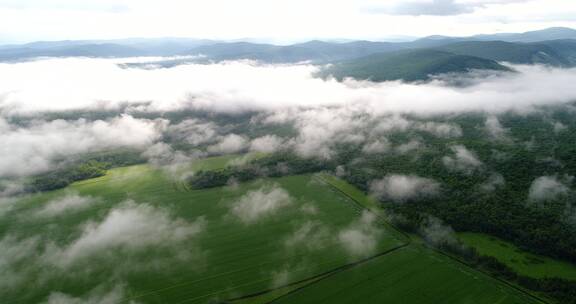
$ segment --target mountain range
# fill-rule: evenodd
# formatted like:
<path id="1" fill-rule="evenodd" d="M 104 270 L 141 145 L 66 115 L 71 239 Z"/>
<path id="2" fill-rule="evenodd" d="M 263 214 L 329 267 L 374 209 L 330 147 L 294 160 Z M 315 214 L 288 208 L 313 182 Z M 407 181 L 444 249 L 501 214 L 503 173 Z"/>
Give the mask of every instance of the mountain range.
<path id="1" fill-rule="evenodd" d="M 157 66 L 166 67 L 194 62 L 213 62 L 246 59 L 267 63 L 290 63 L 335 64 L 332 68 L 324 71 L 334 71 L 336 79 L 346 76 L 363 78 L 378 81 L 398 79 L 409 80 L 427 78 L 422 76 L 446 72 L 460 72 L 472 69 L 509 70 L 501 62 L 517 64 L 541 64 L 559 67 L 576 67 L 576 30 L 567 28 L 550 28 L 543 30 L 520 33 L 494 34 L 465 37 L 429 36 L 409 42 L 392 42 L 354 41 L 341 43 L 316 40 L 284 46 L 240 41 L 230 42 L 183 38 L 136 38 L 132 39 L 36 42 L 20 45 L 8 45 L 0 46 L 0 62 L 12 62 L 41 57 L 107 57 L 174 56 L 175 58 L 154 62 Z M 363 71 L 358 72 L 361 67 L 365 67 Z"/>

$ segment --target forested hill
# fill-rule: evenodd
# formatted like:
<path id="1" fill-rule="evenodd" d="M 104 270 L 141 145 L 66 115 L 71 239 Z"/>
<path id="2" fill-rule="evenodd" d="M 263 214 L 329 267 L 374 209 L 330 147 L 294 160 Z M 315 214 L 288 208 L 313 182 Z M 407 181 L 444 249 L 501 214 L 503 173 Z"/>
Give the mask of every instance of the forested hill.
<path id="1" fill-rule="evenodd" d="M 425 49 L 426 50 L 413 50 L 397 52 L 389 54 L 376 54 L 349 61 L 336 64 L 327 68 L 321 72 L 322 77 L 327 77 L 331 76 L 339 80 L 350 77 L 359 80 L 369 80 L 377 82 L 396 80 L 412 81 L 427 80 L 430 76 L 447 73 L 462 73 L 474 70 L 511 71 L 510 69 L 500 64 L 495 61 L 474 56 L 460 55 L 441 51 Z"/>

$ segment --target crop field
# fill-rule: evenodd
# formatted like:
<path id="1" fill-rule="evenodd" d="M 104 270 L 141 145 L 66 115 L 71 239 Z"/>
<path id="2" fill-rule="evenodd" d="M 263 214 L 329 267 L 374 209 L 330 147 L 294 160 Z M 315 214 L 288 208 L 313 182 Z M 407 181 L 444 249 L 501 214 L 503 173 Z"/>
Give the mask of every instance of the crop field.
<path id="1" fill-rule="evenodd" d="M 419 245 L 410 244 L 378 217 L 360 207 L 352 198 L 369 200 L 353 187 L 337 179 L 319 175 L 303 175 L 261 180 L 218 188 L 195 190 L 185 187 L 173 176 L 174 172 L 155 169 L 146 164 L 110 170 L 106 176 L 76 183 L 62 190 L 34 195 L 0 204 L 0 244 L 5 250 L 0 253 L 0 303 L 64 303 L 68 302 L 123 303 L 216 303 L 242 298 L 238 303 L 263 303 L 274 301 L 281 303 L 381 303 L 386 300 L 395 303 L 532 303 L 530 299 L 502 284 Z M 204 159 L 192 165 L 192 169 L 217 169 L 239 160 L 234 157 Z"/>
<path id="2" fill-rule="evenodd" d="M 7 269 L 15 279 L 28 281 L 33 288 L 25 290 L 5 289 L 1 292 L 2 303 L 32 303 L 45 301 L 55 291 L 68 297 L 79 297 L 97 287 L 103 290 L 123 288 L 123 302 L 154 303 L 204 303 L 257 292 L 301 280 L 398 245 L 399 241 L 358 213 L 347 199 L 309 175 L 262 180 L 235 186 L 202 190 L 182 191 L 166 173 L 144 165 L 113 169 L 106 176 L 77 183 L 63 190 L 33 196 L 12 204 L 13 208 L 5 211 L 0 222 L 3 241 L 15 249 L 25 248 L 38 252 L 21 258 L 18 269 Z M 106 224 L 129 225 L 136 227 L 122 227 L 118 235 L 108 235 Z M 70 204 L 65 211 L 57 208 L 55 202 L 72 201 L 71 197 L 85 205 Z M 227 163 L 230 159 L 208 160 L 211 170 Z M 354 236 L 370 238 L 370 246 L 356 243 Z M 267 206 L 262 211 L 249 204 L 253 199 Z"/>
<path id="3" fill-rule="evenodd" d="M 406 245 L 349 268 L 329 275 L 311 283 L 305 287 L 297 288 L 275 299 L 273 303 L 423 303 L 542 303 L 539 299 L 468 267 L 449 257 L 422 246 L 420 242 L 411 242 Z M 322 175 L 323 179 L 349 197 L 368 208 L 375 205 L 375 201 L 364 195 L 356 188 L 330 175 Z"/>
<path id="4" fill-rule="evenodd" d="M 467 245 L 475 248 L 480 254 L 494 257 L 507 265 L 520 274 L 535 278 L 556 277 L 573 280 L 576 280 L 576 265 L 527 252 L 508 242 L 489 235 L 478 233 L 459 233 L 458 236 Z"/>
<path id="5" fill-rule="evenodd" d="M 517 292 L 486 276 L 470 269 L 466 266 L 460 265 L 448 258 L 419 246 L 410 245 L 345 271 L 336 274 L 309 286 L 280 298 L 273 303 L 383 303 L 384 301 L 394 303 L 539 303 L 524 294 Z"/>

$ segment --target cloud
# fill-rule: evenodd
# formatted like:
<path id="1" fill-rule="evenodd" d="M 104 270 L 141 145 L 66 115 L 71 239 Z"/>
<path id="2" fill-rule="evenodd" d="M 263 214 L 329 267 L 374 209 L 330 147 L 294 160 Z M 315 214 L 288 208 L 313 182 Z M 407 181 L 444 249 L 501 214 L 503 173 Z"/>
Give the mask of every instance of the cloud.
<path id="1" fill-rule="evenodd" d="M 382 139 L 373 141 L 368 143 L 363 146 L 362 151 L 363 152 L 369 154 L 374 154 L 383 153 L 389 151 L 391 147 L 389 141 L 385 138 Z"/>
<path id="2" fill-rule="evenodd" d="M 322 249 L 330 243 L 331 239 L 331 234 L 329 230 L 320 222 L 316 221 L 306 221 L 295 230 L 285 241 L 285 246 L 290 249 L 293 249 L 295 247 L 301 247 L 305 248 L 309 250 L 315 250 Z"/>
<path id="3" fill-rule="evenodd" d="M 480 191 L 488 193 L 494 192 L 496 190 L 503 187 L 506 183 L 505 179 L 504 178 L 501 174 L 497 173 L 494 173 L 490 175 L 490 176 L 485 182 L 479 185 L 479 187 Z"/>
<path id="4" fill-rule="evenodd" d="M 54 165 L 57 158 L 64 158 L 86 152 L 95 152 L 117 147 L 127 147 L 142 148 L 158 139 L 164 126 L 164 122 L 144 119 L 137 119 L 127 114 L 107 121 L 100 120 L 90 121 L 82 119 L 71 121 L 62 120 L 44 121 L 34 121 L 30 126 L 9 125 L 8 129 L 0 134 L 0 141 L 2 145 L 0 149 L 0 177 L 11 176 L 20 176 L 42 172 L 51 169 Z"/>
<path id="5" fill-rule="evenodd" d="M 166 129 L 165 135 L 172 140 L 187 143 L 195 146 L 216 141 L 218 133 L 218 126 L 212 122 L 205 122 L 195 119 L 187 119 L 177 124 L 171 125 Z"/>
<path id="6" fill-rule="evenodd" d="M 424 222 L 424 224 L 420 227 L 419 231 L 427 243 L 435 247 L 442 247 L 449 246 L 453 248 L 456 244 L 457 247 L 459 244 L 458 240 L 454 231 L 451 227 L 446 225 L 439 219 L 435 217 L 429 216 Z"/>
<path id="7" fill-rule="evenodd" d="M 206 222 L 202 217 L 191 223 L 171 216 L 168 211 L 145 204 L 138 204 L 133 201 L 126 201 L 109 212 L 101 222 L 91 222 L 85 225 L 79 238 L 63 248 L 53 246 L 48 249 L 44 258 L 54 264 L 66 267 L 80 260 L 103 253 L 109 253 L 115 250 L 135 251 L 153 247 L 170 247 L 191 239 L 205 230 Z"/>
<path id="8" fill-rule="evenodd" d="M 468 14 L 472 14 L 477 10 L 492 5 L 497 5 L 526 2 L 530 0 L 423 0 L 401 1 L 388 1 L 384 4 L 376 4 L 363 8 L 369 13 L 385 14 L 394 15 L 419 16 L 450 16 Z"/>
<path id="9" fill-rule="evenodd" d="M 539 66 L 512 66 L 520 72 L 476 80 L 468 87 L 451 87 L 440 79 L 427 84 L 408 84 L 396 81 L 375 84 L 370 82 L 323 80 L 312 77 L 319 67 L 308 65 L 263 65 L 242 61 L 203 65 L 192 64 L 166 69 L 124 69 L 117 66 L 123 59 L 88 59 L 72 58 L 43 60 L 11 64 L 0 64 L 0 77 L 5 80 L 0 91 L 0 106 L 5 114 L 43 110 L 75 109 L 99 106 L 117 107 L 119 103 L 150 102 L 148 106 L 137 109 L 163 111 L 173 109 L 201 109 L 224 112 L 234 112 L 252 110 L 278 110 L 292 107 L 337 105 L 344 106 L 350 111 L 362 111 L 371 115 L 398 113 L 410 113 L 427 114 L 469 111 L 486 111 L 494 113 L 510 110 L 528 111 L 532 106 L 568 102 L 576 99 L 576 91 L 573 87 L 576 77 L 576 69 L 558 69 Z M 29 75 L 51 75 L 48 77 L 29 77 Z"/>
<path id="10" fill-rule="evenodd" d="M 247 148 L 249 143 L 247 139 L 243 136 L 235 134 L 230 134 L 221 138 L 218 143 L 207 148 L 208 152 L 215 153 L 220 153 L 224 154 L 235 153 L 239 152 Z"/>
<path id="11" fill-rule="evenodd" d="M 122 285 L 117 285 L 111 288 L 107 288 L 103 286 L 98 286 L 96 287 L 85 295 L 81 296 L 74 296 L 60 292 L 51 292 L 44 304 L 98 304 L 121 303 L 135 304 L 136 302 L 132 300 L 126 301 L 127 293 Z"/>
<path id="12" fill-rule="evenodd" d="M 277 271 L 273 271 L 272 274 L 272 279 L 271 288 L 276 288 L 280 287 L 285 286 L 289 283 L 292 275 L 290 270 L 286 268 Z"/>
<path id="13" fill-rule="evenodd" d="M 392 174 L 385 176 L 383 179 L 371 181 L 370 186 L 370 192 L 380 198 L 397 202 L 404 202 L 408 200 L 438 195 L 440 191 L 440 184 L 434 180 L 412 175 L 406 175 Z"/>
<path id="14" fill-rule="evenodd" d="M 23 185 L 21 181 L 8 180 L 4 179 L 5 180 L 0 180 L 0 202 L 1 202 L 3 198 L 10 197 L 21 193 L 25 190 Z M 0 214 L 2 214 L 1 211 Z"/>
<path id="15" fill-rule="evenodd" d="M 374 133 L 385 133 L 403 132 L 411 130 L 419 131 L 428 133 L 441 138 L 453 138 L 462 136 L 462 131 L 460 126 L 454 124 L 433 122 L 434 121 L 420 121 L 410 120 L 399 115 L 388 115 L 380 118 L 377 124 L 374 128 Z"/>
<path id="16" fill-rule="evenodd" d="M 163 142 L 159 142 L 147 148 L 142 154 L 152 165 L 157 166 L 162 166 L 171 164 L 177 162 L 181 159 L 186 159 L 185 155 L 181 152 L 173 150 L 171 146 Z"/>
<path id="17" fill-rule="evenodd" d="M 532 183 L 530 187 L 528 196 L 528 200 L 532 202 L 542 202 L 554 200 L 559 199 L 568 195 L 571 191 L 569 185 L 573 178 L 571 177 L 566 177 L 561 180 L 556 176 L 542 176 L 535 179 Z"/>
<path id="18" fill-rule="evenodd" d="M 0 278 L 0 290 L 4 293 L 15 288 L 21 288 L 21 284 L 30 284 L 29 276 L 31 273 L 30 269 L 20 266 L 23 265 L 31 265 L 30 260 L 32 260 L 36 257 L 39 250 L 39 240 L 37 237 L 25 239 L 22 240 L 12 235 L 5 235 L 0 241 L 0 271 L 3 275 Z"/>
<path id="19" fill-rule="evenodd" d="M 303 157 L 316 157 L 324 159 L 328 159 L 332 157 L 334 153 L 333 148 L 334 144 L 359 144 L 365 140 L 362 129 L 366 127 L 367 120 L 363 117 L 359 116 L 358 110 L 345 107 L 317 107 L 313 108 L 280 110 L 263 119 L 265 123 L 291 122 L 299 134 L 289 144 L 294 150 L 298 154 Z"/>
<path id="20" fill-rule="evenodd" d="M 492 115 L 491 115 L 486 118 L 485 125 L 485 129 L 490 137 L 496 140 L 503 141 L 510 141 L 510 138 L 508 136 L 508 129 L 505 129 L 501 124 L 499 120 L 496 116 Z"/>
<path id="21" fill-rule="evenodd" d="M 372 9 L 373 12 L 384 12 L 393 15 L 430 15 L 443 16 L 464 14 L 473 12 L 476 6 L 459 3 L 454 0 L 425 0 L 423 1 L 415 1 L 401 2 L 398 4 L 389 8 Z"/>
<path id="22" fill-rule="evenodd" d="M 232 202 L 231 207 L 230 214 L 245 224 L 253 224 L 264 218 L 274 215 L 282 209 L 287 207 L 292 204 L 293 199 L 286 190 L 276 185 L 267 185 L 269 186 L 264 186 L 257 190 L 250 191 L 236 201 Z"/>
<path id="23" fill-rule="evenodd" d="M 460 172 L 467 174 L 470 174 L 479 169 L 483 166 L 483 163 L 480 161 L 475 153 L 469 150 L 463 145 L 455 145 L 450 148 L 454 154 L 453 156 L 444 156 L 442 159 L 443 164 L 450 170 Z"/>
<path id="24" fill-rule="evenodd" d="M 413 139 L 405 143 L 398 145 L 395 149 L 396 152 L 402 154 L 408 153 L 410 152 L 419 150 L 423 148 L 423 144 L 420 140 L 416 139 Z"/>
<path id="25" fill-rule="evenodd" d="M 362 257 L 366 257 L 376 253 L 378 246 L 378 240 L 383 232 L 378 226 L 377 216 L 372 213 L 364 210 L 361 217 L 339 232 L 338 237 L 339 242 L 350 256 L 355 258 Z"/>
<path id="26" fill-rule="evenodd" d="M 282 139 L 274 135 L 264 135 L 266 136 L 259 137 L 252 140 L 250 144 L 250 150 L 260 152 L 270 153 L 274 152 L 278 150 L 282 147 L 283 141 Z"/>
<path id="27" fill-rule="evenodd" d="M 444 123 L 430 122 L 421 122 L 416 124 L 415 129 L 422 131 L 425 131 L 438 137 L 443 138 L 454 138 L 462 136 L 462 131 L 460 126 L 453 124 Z"/>
<path id="28" fill-rule="evenodd" d="M 88 196 L 82 196 L 77 193 L 71 192 L 66 194 L 62 197 L 51 200 L 43 204 L 42 208 L 34 213 L 35 216 L 44 217 L 49 217 L 58 216 L 67 213 L 80 211 L 88 208 L 94 205 L 98 201 L 94 197 Z"/>
<path id="29" fill-rule="evenodd" d="M 18 203 L 20 201 L 16 198 L 14 197 L 9 197 L 12 193 L 7 194 L 8 197 L 0 197 L 0 217 L 4 216 L 13 210 Z"/>

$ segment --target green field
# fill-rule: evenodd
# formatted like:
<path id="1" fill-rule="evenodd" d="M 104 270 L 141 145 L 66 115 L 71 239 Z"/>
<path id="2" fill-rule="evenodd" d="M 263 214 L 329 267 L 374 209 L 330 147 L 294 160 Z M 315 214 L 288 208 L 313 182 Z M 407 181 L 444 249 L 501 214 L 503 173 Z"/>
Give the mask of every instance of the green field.
<path id="1" fill-rule="evenodd" d="M 420 303 L 538 303 L 531 298 L 513 290 L 490 278 L 450 259 L 419 246 L 411 245 L 378 258 L 346 271 L 338 273 L 314 284 L 280 298 L 275 303 Z"/>
<path id="2" fill-rule="evenodd" d="M 560 261 L 547 257 L 530 253 L 522 250 L 513 244 L 489 235 L 478 233 L 458 233 L 459 238 L 467 245 L 476 249 L 480 254 L 494 257 L 507 265 L 519 274 L 535 278 L 556 277 L 572 280 L 576 280 L 576 265 Z"/>
<path id="3" fill-rule="evenodd" d="M 419 242 L 411 242 L 407 245 L 345 270 L 337 272 L 313 282 L 306 287 L 295 289 L 276 299 L 273 303 L 381 303 L 385 302 L 396 303 L 542 303 L 538 299 L 475 270 L 447 256 L 425 247 Z M 360 204 L 377 212 L 381 212 L 374 200 L 364 195 L 356 188 L 333 176 L 323 174 L 323 179 Z"/>
<path id="4" fill-rule="evenodd" d="M 362 303 L 390 301 L 396 303 L 532 303 L 513 289 L 419 245 L 411 243 L 400 233 L 366 211 L 355 200 L 374 203 L 348 184 L 325 175 L 303 175 L 261 180 L 225 187 L 191 191 L 171 173 L 143 165 L 112 169 L 106 176 L 76 183 L 62 190 L 33 195 L 10 203 L 0 215 L 0 271 L 0 303 L 56 303 L 71 299 L 81 302 L 97 299 L 113 303 L 216 303 L 253 294 L 264 293 L 237 303 L 265 303 L 275 299 L 284 303 L 348 303 L 355 299 Z M 198 161 L 192 165 L 192 169 L 217 169 L 236 161 L 231 156 Z M 252 202 L 257 200 L 265 207 L 275 201 L 282 203 L 256 217 Z M 65 209 L 58 209 L 54 202 L 68 202 Z M 70 196 L 80 202 L 70 203 Z M 272 193 L 280 199 L 271 199 Z"/>
<path id="5" fill-rule="evenodd" d="M 55 290 L 70 295 L 81 295 L 103 282 L 118 281 L 126 290 L 126 299 L 146 303 L 201 303 L 253 293 L 310 277 L 364 257 L 351 254 L 336 240 L 339 233 L 360 219 L 352 203 L 328 186 L 309 175 L 262 180 L 231 187 L 189 191 L 181 191 L 176 182 L 170 179 L 167 174 L 146 165 L 112 169 L 106 176 L 77 183 L 64 190 L 37 195 L 18 201 L 18 208 L 6 213 L 0 220 L 2 235 L 11 238 L 18 245 L 34 239 L 37 243 L 35 250 L 49 252 L 47 247 L 68 248 L 81 237 L 87 222 L 102 223 L 127 200 L 161 210 L 166 210 L 175 221 L 195 223 L 201 216 L 205 223 L 205 230 L 193 238 L 174 241 L 170 246 L 150 246 L 138 251 L 125 250 L 122 246 L 111 246 L 99 254 L 90 255 L 71 265 L 61 266 L 39 262 L 36 255 L 20 261 L 22 269 L 13 269 L 14 274 L 31 274 L 24 279 L 39 287 L 32 289 L 2 289 L 2 303 L 28 303 L 43 302 Z M 264 188 L 282 188 L 291 196 L 291 204 L 277 213 L 250 224 L 244 223 L 231 216 L 232 205 L 248 192 Z M 48 203 L 71 193 L 99 200 L 92 207 L 51 217 L 39 217 L 34 214 Z M 397 246 L 400 242 L 384 231 L 378 237 L 374 253 Z M 287 246 L 287 240 L 309 223 L 312 228 L 305 237 L 313 237 L 316 243 L 310 244 L 298 239 Z M 211 170 L 229 162 L 228 158 L 207 160 Z"/>

